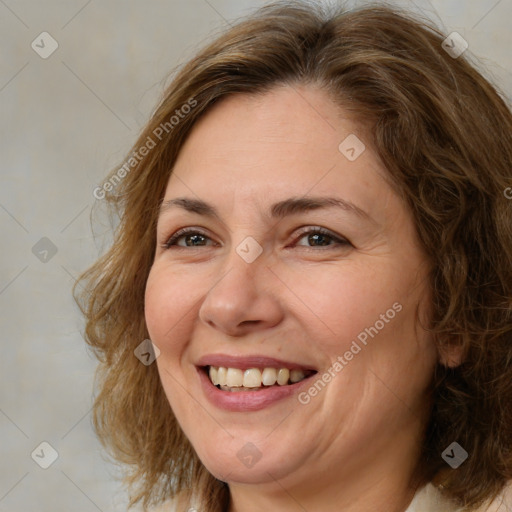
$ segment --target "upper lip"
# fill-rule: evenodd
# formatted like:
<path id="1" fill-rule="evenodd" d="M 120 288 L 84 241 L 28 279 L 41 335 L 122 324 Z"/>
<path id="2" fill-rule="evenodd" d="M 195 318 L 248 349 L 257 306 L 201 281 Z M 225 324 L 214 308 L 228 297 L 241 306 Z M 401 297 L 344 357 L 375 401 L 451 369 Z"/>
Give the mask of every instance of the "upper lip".
<path id="1" fill-rule="evenodd" d="M 292 361 L 287 361 L 280 359 L 259 355 L 236 356 L 225 354 L 209 354 L 201 357 L 196 364 L 199 367 L 210 366 L 232 368 L 237 368 L 243 370 L 250 368 L 278 368 L 298 369 L 316 371 L 316 369 L 308 364 L 304 364 Z"/>

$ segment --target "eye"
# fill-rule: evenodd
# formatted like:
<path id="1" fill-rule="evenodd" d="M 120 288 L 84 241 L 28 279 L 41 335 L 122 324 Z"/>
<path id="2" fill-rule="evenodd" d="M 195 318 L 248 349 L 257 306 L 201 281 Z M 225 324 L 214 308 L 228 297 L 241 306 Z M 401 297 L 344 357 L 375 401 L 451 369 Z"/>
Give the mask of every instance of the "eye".
<path id="1" fill-rule="evenodd" d="M 322 247 L 326 249 L 338 246 L 351 246 L 352 244 L 347 240 L 338 236 L 326 229 L 319 227 L 311 227 L 301 230 L 298 241 L 305 239 L 307 243 L 311 243 L 314 245 L 308 245 L 297 243 L 295 245 L 310 247 Z M 208 244 L 208 241 L 212 241 L 208 235 L 201 231 L 195 228 L 183 228 L 178 231 L 162 244 L 162 248 L 169 249 L 172 247 L 179 248 L 189 248 L 204 247 L 213 244 Z M 185 243 L 180 243 L 182 241 Z"/>
<path id="2" fill-rule="evenodd" d="M 326 229 L 319 227 L 311 227 L 301 231 L 299 239 L 297 240 L 301 240 L 305 239 L 307 243 L 312 243 L 314 246 L 306 245 L 306 247 L 322 247 L 329 248 L 337 246 L 351 246 L 352 244 L 347 240 L 338 236 Z M 297 245 L 305 246 L 305 244 L 298 243 Z"/>
<path id="3" fill-rule="evenodd" d="M 204 242 L 211 239 L 203 232 L 199 231 L 195 228 L 183 228 L 171 236 L 162 246 L 165 249 L 169 249 L 173 246 L 184 248 L 204 247 L 207 244 Z M 183 244 L 178 243 L 182 238 L 185 243 Z"/>

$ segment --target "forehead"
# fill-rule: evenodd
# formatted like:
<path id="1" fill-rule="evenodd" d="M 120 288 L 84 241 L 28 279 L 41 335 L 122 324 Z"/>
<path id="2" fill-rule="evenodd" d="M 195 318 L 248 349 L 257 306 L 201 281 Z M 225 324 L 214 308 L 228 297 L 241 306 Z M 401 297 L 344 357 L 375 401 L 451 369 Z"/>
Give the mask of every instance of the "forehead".
<path id="1" fill-rule="evenodd" d="M 325 92 L 317 88 L 282 86 L 260 95 L 239 94 L 228 96 L 215 105 L 196 123 L 178 156 L 167 187 L 166 198 L 192 194 L 202 198 L 225 198 L 228 193 L 248 201 L 275 201 L 286 197 L 339 193 L 344 195 L 371 196 L 367 192 L 376 187 L 388 187 L 383 178 L 383 169 L 366 141 L 360 126 L 333 103 Z M 360 142 L 364 149 L 355 160 L 349 160 L 339 147 L 345 140 Z M 369 200 L 362 207 L 371 208 L 373 202 Z"/>

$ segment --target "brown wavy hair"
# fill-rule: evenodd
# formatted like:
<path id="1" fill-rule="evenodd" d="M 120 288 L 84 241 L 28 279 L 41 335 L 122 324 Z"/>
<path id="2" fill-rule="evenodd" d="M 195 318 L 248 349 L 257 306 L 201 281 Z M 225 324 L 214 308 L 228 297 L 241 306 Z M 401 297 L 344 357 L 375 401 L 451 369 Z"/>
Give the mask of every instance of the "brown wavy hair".
<path id="1" fill-rule="evenodd" d="M 461 348 L 464 362 L 452 368 L 439 363 L 432 378 L 432 410 L 425 430 L 423 452 L 418 464 L 423 482 L 439 483 L 445 494 L 471 510 L 497 495 L 512 476 L 512 203 L 505 192 L 512 184 L 512 114 L 504 98 L 464 57 L 452 58 L 442 47 L 443 35 L 425 20 L 383 4 L 348 11 L 295 2 L 269 4 L 231 27 L 179 70 L 129 155 L 136 160 L 112 170 L 101 192 L 117 219 L 113 245 L 94 265 L 83 273 L 73 292 L 86 319 L 85 338 L 99 359 L 93 419 L 98 436 L 116 460 L 128 466 L 127 481 L 131 490 L 131 505 L 141 501 L 146 507 L 180 495 L 187 504 L 193 488 L 201 500 L 202 511 L 225 511 L 229 502 L 229 487 L 208 473 L 178 425 L 161 386 L 156 365 L 144 366 L 134 355 L 134 349 L 148 336 L 144 316 L 144 290 L 155 252 L 157 212 L 176 157 L 195 122 L 218 100 L 234 93 L 261 94 L 278 85 L 310 84 L 327 92 L 332 101 L 368 127 L 368 142 L 387 168 L 389 181 L 410 209 L 419 237 L 433 267 L 429 279 L 433 297 L 430 329 L 440 349 L 447 346 Z M 440 455 L 455 440 L 470 454 L 458 469 L 450 469 Z M 151 140 L 157 144 L 142 157 L 140 149 Z M 180 122 L 169 122 L 177 114 Z"/>

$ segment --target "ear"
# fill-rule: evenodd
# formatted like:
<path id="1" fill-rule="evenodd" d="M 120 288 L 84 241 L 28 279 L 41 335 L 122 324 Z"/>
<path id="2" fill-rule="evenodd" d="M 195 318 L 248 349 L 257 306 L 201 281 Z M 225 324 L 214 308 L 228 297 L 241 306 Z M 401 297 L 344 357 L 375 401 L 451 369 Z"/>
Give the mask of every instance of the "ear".
<path id="1" fill-rule="evenodd" d="M 439 362 L 440 364 L 449 368 L 455 368 L 461 365 L 464 361 L 464 349 L 462 345 L 458 344 L 449 343 L 445 343 L 438 346 Z"/>

